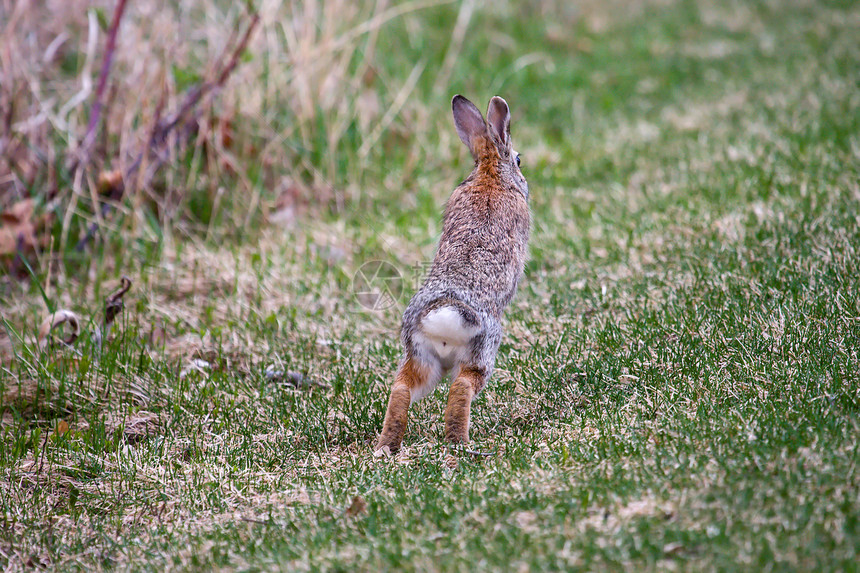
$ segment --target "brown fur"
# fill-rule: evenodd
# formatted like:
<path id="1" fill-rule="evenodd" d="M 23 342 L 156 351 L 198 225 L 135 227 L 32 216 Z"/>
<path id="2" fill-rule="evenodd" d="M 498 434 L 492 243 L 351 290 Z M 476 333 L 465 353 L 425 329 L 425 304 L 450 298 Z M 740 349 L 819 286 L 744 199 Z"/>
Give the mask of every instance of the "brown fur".
<path id="1" fill-rule="evenodd" d="M 477 170 L 477 175 L 483 179 L 487 179 L 492 184 L 489 186 L 495 188 L 494 183 L 498 181 L 498 163 L 501 158 L 498 148 L 490 136 L 478 136 L 471 139 L 471 149 L 474 150 L 476 161 Z"/>
<path id="2" fill-rule="evenodd" d="M 385 417 L 382 433 L 374 449 L 378 450 L 387 445 L 392 453 L 399 449 L 408 422 L 408 411 L 411 401 L 411 390 L 415 389 L 424 384 L 427 378 L 427 369 L 419 366 L 411 359 L 407 359 L 399 368 L 391 392 Z"/>
<path id="3" fill-rule="evenodd" d="M 461 371 L 451 384 L 449 392 L 449 396 L 445 414 L 445 441 L 456 444 L 464 444 L 469 442 L 470 408 L 472 400 L 484 386 L 484 376 L 479 370 L 468 368 Z"/>

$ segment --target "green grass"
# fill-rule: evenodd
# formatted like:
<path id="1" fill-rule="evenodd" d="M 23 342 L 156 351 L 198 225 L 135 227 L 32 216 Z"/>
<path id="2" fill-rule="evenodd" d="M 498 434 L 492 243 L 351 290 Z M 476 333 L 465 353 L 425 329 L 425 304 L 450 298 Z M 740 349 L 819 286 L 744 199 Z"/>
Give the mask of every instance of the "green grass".
<path id="1" fill-rule="evenodd" d="M 376 55 L 380 79 L 401 84 L 418 60 L 428 61 L 407 107 L 365 160 L 359 159 L 360 136 L 340 139 L 330 185 L 355 190 L 338 209 L 317 208 L 291 228 L 223 229 L 151 241 L 117 233 L 96 247 L 88 280 L 69 275 L 46 291 L 52 302 L 94 317 L 117 272 L 134 273 L 126 310 L 97 361 L 87 333 L 77 345 L 81 357 L 57 350 L 40 354 L 34 340 L 41 298 L 35 285 L 3 281 L 3 319 L 14 354 L 3 366 L 0 441 L 0 564 L 13 570 L 41 564 L 57 569 L 510 570 L 856 570 L 860 547 L 860 383 L 860 224 L 860 47 L 855 40 L 859 9 L 853 2 L 724 3 L 703 1 L 569 9 L 529 2 L 477 8 L 444 91 L 433 91 L 460 5 L 437 7 L 396 18 L 381 28 L 379 44 L 399 47 Z M 472 447 L 494 455 L 452 459 L 441 438 L 446 384 L 412 409 L 403 452 L 391 460 L 370 455 L 399 353 L 397 327 L 422 262 L 432 258 L 443 200 L 469 167 L 450 124 L 449 97 L 460 91 L 481 105 L 498 92 L 512 105 L 514 138 L 530 185 L 534 224 L 530 263 L 511 309 L 494 379 L 473 405 Z M 352 296 L 352 277 L 364 261 L 389 260 L 403 272 L 405 292 L 395 308 L 364 311 Z M 312 384 L 297 388 L 266 375 L 267 369 L 300 371 Z M 327 166 L 326 147 L 307 150 L 306 165 Z M 195 357 L 211 364 L 202 372 L 181 372 Z"/>

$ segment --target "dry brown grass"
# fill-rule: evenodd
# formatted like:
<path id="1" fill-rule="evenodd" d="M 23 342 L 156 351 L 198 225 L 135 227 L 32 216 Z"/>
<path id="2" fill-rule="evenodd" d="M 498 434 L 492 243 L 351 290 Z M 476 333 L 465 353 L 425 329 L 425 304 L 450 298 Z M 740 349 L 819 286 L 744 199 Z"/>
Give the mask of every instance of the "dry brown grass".
<path id="1" fill-rule="evenodd" d="M 64 224 L 59 249 L 65 249 L 73 225 L 95 221 L 108 228 L 151 239 L 146 211 L 155 209 L 162 231 L 169 236 L 183 219 L 190 191 L 204 192 L 213 208 L 212 219 L 224 217 L 234 229 L 244 227 L 260 212 L 280 207 L 271 201 L 281 193 L 289 203 L 332 203 L 338 207 L 361 194 L 361 186 L 337 186 L 338 142 L 353 123 L 359 124 L 363 161 L 383 134 L 404 129 L 400 116 L 408 116 L 413 125 L 423 112 L 408 100 L 418 75 L 401 80 L 380 75 L 378 36 L 383 25 L 450 0 L 419 0 L 396 5 L 325 0 L 290 3 L 268 0 L 257 4 L 262 23 L 249 44 L 246 56 L 217 98 L 204 101 L 196 121 L 185 131 L 172 135 L 163 157 L 144 157 L 143 167 L 126 182 L 130 198 L 121 208 L 127 217 L 102 220 L 98 213 L 102 201 L 95 176 L 102 170 L 119 169 L 125 173 L 141 153 L 158 118 L 179 107 L 193 81 L 210 78 L 243 21 L 241 8 L 209 2 L 184 2 L 168 7 L 156 2 L 131 2 L 122 20 L 92 166 L 82 177 L 70 182 L 64 168 L 78 146 L 88 121 L 104 50 L 105 32 L 100 22 L 110 21 L 114 4 L 77 1 L 32 3 L 6 1 L 1 9 L 7 16 L 0 28 L 0 121 L 0 209 L 35 192 L 40 201 L 39 211 L 57 212 Z M 303 150 L 323 145 L 330 149 L 322 163 L 313 162 Z M 180 146 L 185 133 L 190 133 L 190 159 Z M 164 164 L 155 180 L 147 165 Z"/>

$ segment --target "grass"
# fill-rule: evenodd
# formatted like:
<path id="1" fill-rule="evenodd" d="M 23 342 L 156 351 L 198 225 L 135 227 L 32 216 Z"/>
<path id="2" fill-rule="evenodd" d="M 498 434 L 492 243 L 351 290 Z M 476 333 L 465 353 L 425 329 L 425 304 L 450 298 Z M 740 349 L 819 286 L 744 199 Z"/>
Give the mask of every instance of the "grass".
<path id="1" fill-rule="evenodd" d="M 404 11 L 357 39 L 355 55 L 342 62 L 334 50 L 321 66 L 341 69 L 346 87 L 340 104 L 311 112 L 274 96 L 317 77 L 269 66 L 287 45 L 270 34 L 253 46 L 240 87 L 259 96 L 254 113 L 235 110 L 240 88 L 228 88 L 210 113 L 239 114 L 233 156 L 245 172 L 213 169 L 223 155 L 192 150 L 157 182 L 189 182 L 165 224 L 157 192 L 120 218 L 84 258 L 61 246 L 58 261 L 45 252 L 33 256 L 35 280 L 2 279 L 0 475 L 0 562 L 5 568 L 378 570 L 855 570 L 860 548 L 858 452 L 860 289 L 858 206 L 860 199 L 860 52 L 854 34 L 860 13 L 852 2 L 723 3 L 703 1 L 615 4 L 522 3 L 475 4 L 461 45 L 452 31 L 464 8 L 457 3 Z M 472 447 L 494 455 L 453 459 L 441 440 L 445 385 L 412 409 L 404 450 L 391 460 L 371 457 L 397 357 L 399 316 L 436 244 L 442 202 L 469 166 L 451 125 L 448 98 L 459 91 L 481 103 L 497 92 L 511 103 L 513 137 L 530 183 L 534 224 L 530 263 L 510 310 L 495 376 L 473 406 Z M 135 281 L 122 315 L 99 355 L 87 330 L 73 352 L 38 350 L 34 332 L 48 301 L 100 322 L 99 305 L 124 272 Z M 363 262 L 388 260 L 403 274 L 403 295 L 392 308 L 368 312 L 354 297 L 352 279 Z M 362 5 L 331 30 L 321 23 L 310 45 L 321 46 L 379 11 Z M 282 175 L 300 187 L 293 223 L 270 222 L 288 188 Z M 424 67 L 399 112 L 384 122 L 418 61 Z M 355 112 L 365 86 L 381 106 L 375 115 Z M 69 218 L 73 238 L 89 219 L 82 198 Z M 290 384 L 273 371 L 298 371 L 304 383 Z M 449 49 L 454 55 L 447 81 L 437 88 Z M 64 74 L 79 73 L 81 64 L 67 53 Z M 209 188 L 239 182 L 225 198 Z M 371 85 L 350 83 L 359 71 Z M 202 47 L 188 61 L 208 59 Z M 24 191 L 42 201 L 38 187 Z"/>

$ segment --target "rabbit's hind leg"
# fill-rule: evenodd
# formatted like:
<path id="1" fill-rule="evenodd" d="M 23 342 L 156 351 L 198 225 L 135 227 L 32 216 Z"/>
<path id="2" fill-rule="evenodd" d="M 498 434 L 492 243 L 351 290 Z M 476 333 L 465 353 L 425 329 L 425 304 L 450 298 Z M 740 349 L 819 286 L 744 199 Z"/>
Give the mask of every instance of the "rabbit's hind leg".
<path id="1" fill-rule="evenodd" d="M 378 451 L 387 446 L 390 452 L 394 453 L 399 450 L 407 426 L 408 410 L 413 398 L 420 399 L 427 391 L 428 386 L 434 386 L 438 381 L 440 375 L 438 367 L 434 368 L 420 363 L 413 356 L 403 361 L 398 369 L 390 395 L 382 431 L 374 451 Z"/>
<path id="2" fill-rule="evenodd" d="M 445 414 L 445 438 L 449 443 L 458 444 L 466 444 L 469 440 L 470 407 L 473 399 L 483 388 L 486 382 L 486 374 L 484 369 L 473 367 L 463 367 L 451 383 L 449 392 L 449 396 Z"/>

